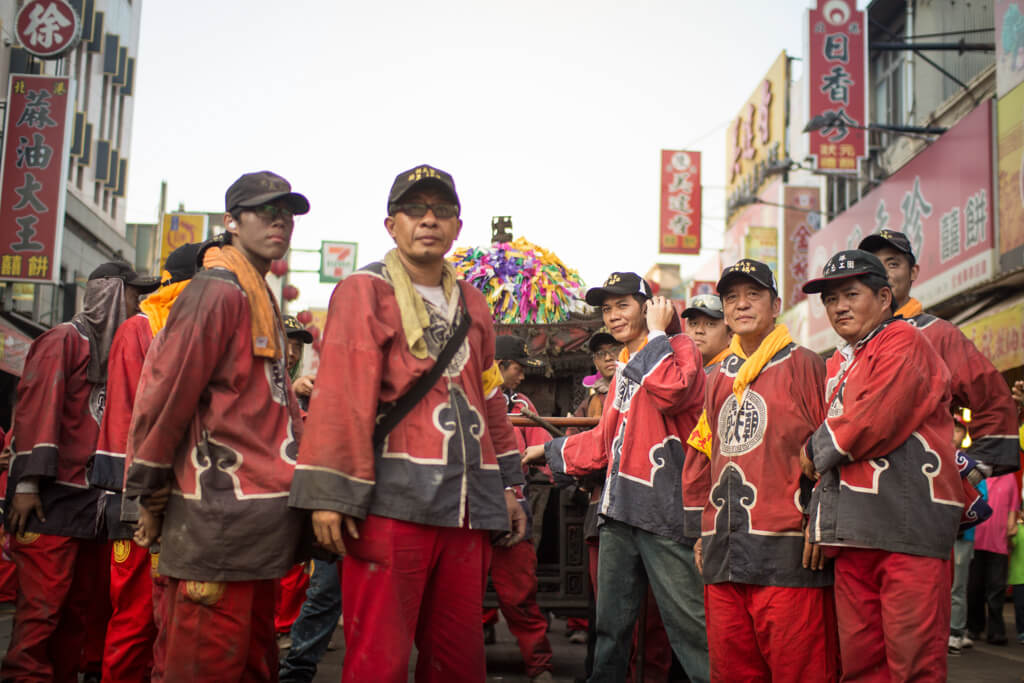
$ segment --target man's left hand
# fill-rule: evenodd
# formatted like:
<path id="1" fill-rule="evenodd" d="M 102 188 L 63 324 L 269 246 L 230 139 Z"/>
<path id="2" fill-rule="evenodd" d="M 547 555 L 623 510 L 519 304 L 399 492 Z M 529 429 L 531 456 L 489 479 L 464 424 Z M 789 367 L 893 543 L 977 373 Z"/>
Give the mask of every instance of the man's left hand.
<path id="1" fill-rule="evenodd" d="M 652 331 L 664 332 L 668 327 L 676 314 L 674 307 L 671 301 L 665 297 L 659 296 L 654 296 L 647 303 L 646 315 L 648 331 Z"/>
<path id="2" fill-rule="evenodd" d="M 310 397 L 314 387 L 315 375 L 305 375 L 296 379 L 293 383 L 293 389 L 296 395 L 300 397 Z"/>
<path id="3" fill-rule="evenodd" d="M 803 567 L 812 570 L 821 570 L 825 567 L 826 558 L 819 545 L 809 541 L 809 529 L 805 522 L 804 535 L 804 544 L 802 562 Z"/>
<path id="4" fill-rule="evenodd" d="M 507 547 L 512 546 L 524 539 L 527 531 L 527 516 L 514 492 L 510 490 L 505 490 L 504 493 L 509 519 L 510 527 L 510 532 L 503 540 L 501 544 Z"/>

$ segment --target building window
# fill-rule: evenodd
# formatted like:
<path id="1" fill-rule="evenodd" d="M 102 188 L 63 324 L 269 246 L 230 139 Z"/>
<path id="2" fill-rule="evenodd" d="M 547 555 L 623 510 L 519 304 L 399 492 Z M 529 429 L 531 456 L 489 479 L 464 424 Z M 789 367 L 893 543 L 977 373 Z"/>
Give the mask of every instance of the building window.
<path id="1" fill-rule="evenodd" d="M 872 55 L 871 64 L 873 89 L 871 94 L 873 106 L 872 118 L 875 123 L 895 125 L 904 125 L 904 74 L 905 62 L 904 53 L 899 51 L 879 51 Z"/>

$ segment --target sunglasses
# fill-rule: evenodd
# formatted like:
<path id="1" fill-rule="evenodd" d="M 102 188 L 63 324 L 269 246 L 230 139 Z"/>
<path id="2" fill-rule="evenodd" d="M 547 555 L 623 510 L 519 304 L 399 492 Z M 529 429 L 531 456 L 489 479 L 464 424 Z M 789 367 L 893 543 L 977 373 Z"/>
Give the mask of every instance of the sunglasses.
<path id="1" fill-rule="evenodd" d="M 266 204 L 260 206 L 244 208 L 244 210 L 250 211 L 256 214 L 258 218 L 268 223 L 271 223 L 279 219 L 286 221 L 290 221 L 294 219 L 294 214 L 290 209 L 271 204 Z"/>
<path id="2" fill-rule="evenodd" d="M 608 359 L 617 359 L 621 351 L 621 347 L 612 347 L 614 348 L 599 350 L 594 352 L 593 355 L 597 360 Z"/>
<path id="3" fill-rule="evenodd" d="M 450 203 L 431 204 L 423 203 L 405 203 L 393 205 L 393 213 L 401 212 L 413 218 L 420 218 L 426 215 L 428 210 L 432 212 L 436 218 L 441 219 L 453 218 L 459 216 L 459 205 Z"/>

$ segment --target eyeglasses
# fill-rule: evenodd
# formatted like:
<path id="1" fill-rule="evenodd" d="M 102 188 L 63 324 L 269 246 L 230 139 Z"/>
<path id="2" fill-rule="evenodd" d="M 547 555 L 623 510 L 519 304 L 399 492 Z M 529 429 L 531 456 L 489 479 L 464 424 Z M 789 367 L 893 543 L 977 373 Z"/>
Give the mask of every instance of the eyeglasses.
<path id="1" fill-rule="evenodd" d="M 401 212 L 413 218 L 420 218 L 426 215 L 428 210 L 432 212 L 437 219 L 445 219 L 459 216 L 459 204 L 445 203 L 436 204 L 418 203 L 403 203 L 392 205 L 392 214 Z"/>
<path id="2" fill-rule="evenodd" d="M 271 223 L 279 219 L 288 222 L 294 220 L 294 214 L 290 209 L 272 204 L 266 204 L 261 206 L 251 207 L 247 207 L 243 209 L 255 213 L 259 219 L 267 223 Z"/>
<path id="3" fill-rule="evenodd" d="M 621 351 L 621 347 L 613 347 L 613 348 L 598 350 L 593 353 L 594 358 L 601 360 L 608 359 L 612 360 L 617 359 Z"/>

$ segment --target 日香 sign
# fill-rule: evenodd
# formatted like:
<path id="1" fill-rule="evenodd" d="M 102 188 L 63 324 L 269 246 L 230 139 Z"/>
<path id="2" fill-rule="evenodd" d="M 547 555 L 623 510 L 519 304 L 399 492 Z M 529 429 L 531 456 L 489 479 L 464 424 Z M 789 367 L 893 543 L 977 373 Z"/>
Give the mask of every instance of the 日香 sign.
<path id="1" fill-rule="evenodd" d="M 959 292 L 989 280 L 993 276 L 995 251 L 993 229 L 992 154 L 992 100 L 987 100 L 887 180 L 810 238 L 810 277 L 817 277 L 826 261 L 839 250 L 856 249 L 865 236 L 888 229 L 906 233 L 921 271 L 910 293 L 926 307 L 938 303 Z M 818 352 L 827 349 L 835 339 L 818 296 L 810 296 L 810 347 Z"/>
<path id="2" fill-rule="evenodd" d="M 28 0 L 19 11 L 15 21 L 15 33 L 21 47 L 31 54 L 44 59 L 56 59 L 76 45 L 80 37 L 81 25 L 79 17 L 69 3 L 64 0 Z"/>
<path id="3" fill-rule="evenodd" d="M 65 207 L 65 183 L 69 153 L 71 116 L 68 102 L 73 101 L 72 82 L 65 77 L 12 74 L 9 81 L 2 167 L 0 174 L 0 280 L 45 283 L 56 283 L 59 279 L 59 259 Z"/>
<path id="4" fill-rule="evenodd" d="M 333 242 L 323 241 L 321 247 L 321 258 L 320 283 L 339 282 L 355 271 L 358 247 L 358 243 L 348 242 Z"/>
<path id="5" fill-rule="evenodd" d="M 867 131 L 862 128 L 867 126 L 867 17 L 865 11 L 857 11 L 855 0 L 815 0 L 815 7 L 808 10 L 808 72 L 806 80 L 808 87 L 808 120 L 821 115 L 833 115 L 832 124 L 810 133 L 809 150 L 817 169 L 856 173 L 861 159 L 867 157 Z"/>
<path id="6" fill-rule="evenodd" d="M 659 242 L 659 253 L 696 254 L 700 252 L 701 238 L 701 203 L 700 152 L 661 150 L 661 200 Z"/>

